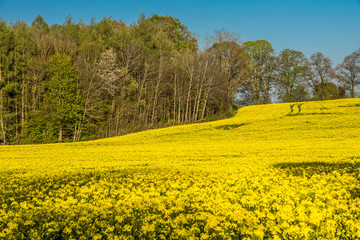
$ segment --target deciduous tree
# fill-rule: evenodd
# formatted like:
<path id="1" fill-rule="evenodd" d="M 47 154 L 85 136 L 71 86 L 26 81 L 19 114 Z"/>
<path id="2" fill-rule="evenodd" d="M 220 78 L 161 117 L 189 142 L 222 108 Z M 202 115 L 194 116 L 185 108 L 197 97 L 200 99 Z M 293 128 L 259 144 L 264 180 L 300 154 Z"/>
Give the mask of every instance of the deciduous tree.
<path id="1" fill-rule="evenodd" d="M 248 88 L 251 94 L 254 104 L 259 104 L 262 100 L 265 104 L 270 103 L 271 99 L 270 92 L 273 86 L 275 77 L 276 63 L 276 58 L 274 55 L 274 50 L 269 42 L 265 40 L 259 40 L 255 41 L 249 41 L 244 43 L 244 47 L 247 52 L 249 57 L 251 61 L 250 66 L 250 75 L 248 81 Z"/>
<path id="2" fill-rule="evenodd" d="M 48 80 L 46 98 L 51 116 L 55 127 L 58 133 L 58 141 L 63 141 L 65 136 L 65 138 L 73 140 L 78 130 L 78 124 L 81 117 L 82 110 L 81 105 L 81 98 L 78 77 L 76 73 L 70 57 L 62 54 L 55 54 L 50 59 L 48 65 Z"/>
<path id="3" fill-rule="evenodd" d="M 295 50 L 285 49 L 280 52 L 278 59 L 277 79 L 276 83 L 277 85 L 279 98 L 284 102 L 305 101 L 307 97 L 305 89 L 306 89 L 306 78 L 308 75 L 308 62 L 306 58 L 303 53 Z"/>
<path id="4" fill-rule="evenodd" d="M 325 100 L 328 95 L 327 92 L 328 83 L 332 81 L 335 76 L 335 73 L 333 68 L 332 67 L 332 62 L 329 57 L 325 57 L 322 53 L 318 52 L 313 54 L 312 54 L 310 58 L 310 69 L 308 81 L 310 86 L 313 90 L 314 97 L 317 99 L 321 100 Z"/>
<path id="5" fill-rule="evenodd" d="M 337 77 L 339 81 L 342 85 L 345 90 L 348 91 L 350 97 L 353 98 L 355 97 L 355 91 L 356 87 L 360 85 L 360 49 L 356 51 L 345 57 L 344 61 L 336 67 Z"/>

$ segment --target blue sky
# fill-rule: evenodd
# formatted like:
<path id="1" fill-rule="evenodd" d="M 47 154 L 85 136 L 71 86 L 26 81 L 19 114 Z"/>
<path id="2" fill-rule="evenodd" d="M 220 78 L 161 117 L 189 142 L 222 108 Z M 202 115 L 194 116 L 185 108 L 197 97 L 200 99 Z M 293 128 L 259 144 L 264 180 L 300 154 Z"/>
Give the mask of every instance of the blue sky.
<path id="1" fill-rule="evenodd" d="M 264 39 L 270 42 L 278 53 L 285 48 L 289 48 L 304 52 L 308 58 L 312 53 L 320 51 L 333 60 L 334 64 L 340 63 L 344 57 L 360 47 L 360 0 L 277 0 L 273 1 L 267 0 L 224 0 L 220 1 L 188 0 L 181 1 L 167 0 L 157 0 L 153 1 L 139 0 L 128 1 L 120 0 L 71 0 L 0 0 L 0 16 L 8 22 L 19 20 L 24 20 L 30 24 L 40 12 L 50 25 L 55 23 L 62 24 L 67 15 L 71 14 L 76 21 L 81 18 L 88 23 L 93 16 L 98 21 L 105 17 L 112 17 L 117 20 L 121 19 L 128 24 L 136 20 L 143 11 L 148 17 L 153 14 L 168 15 L 178 18 L 193 32 L 201 36 L 219 29 L 224 28 L 229 31 L 238 33 L 242 41 Z"/>

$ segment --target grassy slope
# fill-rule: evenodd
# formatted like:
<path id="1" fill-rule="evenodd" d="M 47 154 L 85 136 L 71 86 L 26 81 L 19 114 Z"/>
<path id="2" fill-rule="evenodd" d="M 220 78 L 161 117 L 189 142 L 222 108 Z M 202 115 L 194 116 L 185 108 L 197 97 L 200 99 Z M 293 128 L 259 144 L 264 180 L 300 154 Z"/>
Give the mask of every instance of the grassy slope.
<path id="1" fill-rule="evenodd" d="M 255 237 L 280 237 L 289 236 L 308 237 L 353 235 L 360 230 L 360 217 L 352 213 L 360 208 L 359 195 L 360 129 L 360 99 L 317 102 L 306 102 L 299 114 L 297 108 L 291 115 L 289 104 L 280 104 L 251 106 L 240 109 L 234 118 L 213 122 L 172 127 L 131 134 L 124 136 L 81 143 L 14 146 L 0 146 L 0 186 L 3 196 L 0 203 L 10 206 L 12 201 L 19 203 L 25 201 L 35 206 L 31 199 L 36 195 L 39 206 L 33 215 L 36 223 L 37 212 L 45 211 L 44 199 L 32 192 L 21 195 L 21 191 L 14 191 L 30 183 L 47 181 L 68 190 L 64 193 L 55 187 L 50 198 L 59 199 L 75 212 L 83 206 L 78 205 L 82 196 L 73 194 L 78 203 L 65 203 L 69 198 L 69 192 L 87 187 L 95 186 L 103 192 L 113 189 L 126 189 L 134 194 L 119 193 L 115 196 L 100 196 L 105 202 L 118 197 L 134 207 L 134 200 L 154 209 L 155 199 L 165 206 L 163 211 L 152 212 L 148 209 L 140 216 L 121 221 L 113 226 L 126 236 L 151 237 L 171 236 L 177 238 L 184 236 L 205 237 L 219 235 L 237 235 Z M 194 201 L 197 205 L 191 210 L 191 214 L 206 212 L 210 218 L 215 218 L 213 226 L 208 221 L 187 223 L 172 223 L 180 214 L 188 211 L 184 206 L 194 194 L 198 197 Z M 172 231 L 162 232 L 156 222 L 161 218 L 164 222 L 159 225 L 176 224 L 173 228 L 183 232 Z M 86 200 L 101 210 L 107 204 Z M 172 211 L 170 206 L 185 209 L 167 215 L 166 211 Z M 135 178 L 140 185 L 128 184 L 127 180 Z M 244 211 L 240 220 L 231 212 Z M 112 184 L 99 185 L 99 179 L 105 179 Z M 152 197 L 145 194 L 151 188 L 156 194 Z M 156 226 L 148 231 L 143 229 L 148 224 Z M 91 227 L 100 231 L 105 236 L 104 229 L 98 226 Z M 0 216 L 0 226 L 9 227 Z M 126 225 L 134 228 L 126 235 Z M 97 180 L 89 176 L 93 173 L 98 173 Z M 179 202 L 171 198 L 171 193 L 176 195 Z M 76 181 L 83 181 L 82 187 L 77 185 Z M 23 223 L 17 223 L 17 228 L 23 228 Z M 65 214 L 65 219 L 76 222 Z M 148 216 L 154 216 L 153 220 L 146 220 Z M 284 207 L 289 207 L 288 212 L 283 212 Z M 46 206 L 54 210 L 56 205 Z M 41 195 L 45 200 L 48 193 Z M 76 184 L 69 185 L 70 179 Z M 53 234 L 61 235 L 62 230 Z M 7 222 L 16 220 L 6 218 Z M 45 184 L 42 191 L 49 187 Z M 127 215 L 121 211 L 118 215 Z M 340 233 L 344 227 L 346 233 Z M 204 206 L 205 201 L 211 202 Z M 58 228 L 66 227 L 59 224 Z M 5 188 L 10 183 L 11 188 Z M 191 230 L 196 225 L 197 230 Z M 63 219 L 58 222 L 67 222 Z"/>

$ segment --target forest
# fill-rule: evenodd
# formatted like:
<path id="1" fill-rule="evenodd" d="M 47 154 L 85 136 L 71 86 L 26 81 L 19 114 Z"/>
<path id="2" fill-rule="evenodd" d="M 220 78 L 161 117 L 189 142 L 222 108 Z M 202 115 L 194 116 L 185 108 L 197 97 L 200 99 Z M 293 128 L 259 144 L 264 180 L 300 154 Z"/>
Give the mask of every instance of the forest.
<path id="1" fill-rule="evenodd" d="M 308 60 L 301 51 L 286 49 L 277 54 L 270 43 L 265 40 L 241 42 L 239 35 L 223 30 L 216 31 L 211 35 L 207 35 L 202 43 L 179 19 L 169 16 L 154 15 L 148 18 L 142 13 L 137 21 L 129 25 L 120 20 L 105 18 L 98 22 L 93 19 L 88 23 L 74 21 L 70 15 L 62 25 L 56 24 L 49 26 L 40 14 L 30 25 L 23 21 L 8 23 L 0 18 L 0 144 L 25 144 L 82 141 L 122 135 L 128 133 L 174 125 L 209 121 L 232 116 L 238 107 L 247 105 L 280 102 L 297 102 L 357 97 L 357 91 L 360 84 L 360 49 L 356 50 L 345 57 L 342 63 L 334 67 L 330 58 L 319 52 L 312 54 Z"/>

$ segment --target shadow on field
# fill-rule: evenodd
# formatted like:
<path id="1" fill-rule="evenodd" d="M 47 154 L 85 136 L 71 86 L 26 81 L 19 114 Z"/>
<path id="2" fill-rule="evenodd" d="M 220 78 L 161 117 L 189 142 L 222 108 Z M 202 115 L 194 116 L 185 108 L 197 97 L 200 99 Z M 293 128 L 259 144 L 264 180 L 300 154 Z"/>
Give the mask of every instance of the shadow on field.
<path id="1" fill-rule="evenodd" d="M 352 162 L 335 162 L 331 163 L 321 162 L 290 162 L 286 163 L 280 163 L 273 165 L 276 168 L 280 169 L 284 171 L 289 175 L 301 177 L 301 176 L 305 177 L 310 178 L 315 174 L 320 175 L 328 174 L 332 174 L 336 172 L 341 175 L 348 175 L 354 177 L 360 184 L 360 162 L 350 163 Z M 351 191 L 352 198 L 360 198 L 360 187 Z"/>
<path id="2" fill-rule="evenodd" d="M 289 174 L 295 176 L 304 176 L 310 177 L 315 174 L 330 174 L 335 171 L 339 172 L 341 174 L 350 174 L 356 176 L 360 173 L 360 162 L 351 163 L 349 162 L 336 162 L 332 163 L 320 162 L 290 162 L 288 163 L 280 163 L 273 165 L 275 167 L 285 171 Z"/>
<path id="3" fill-rule="evenodd" d="M 222 130 L 230 130 L 236 128 L 238 128 L 242 126 L 246 125 L 246 123 L 243 123 L 239 124 L 233 124 L 223 125 L 215 127 L 215 129 Z"/>

